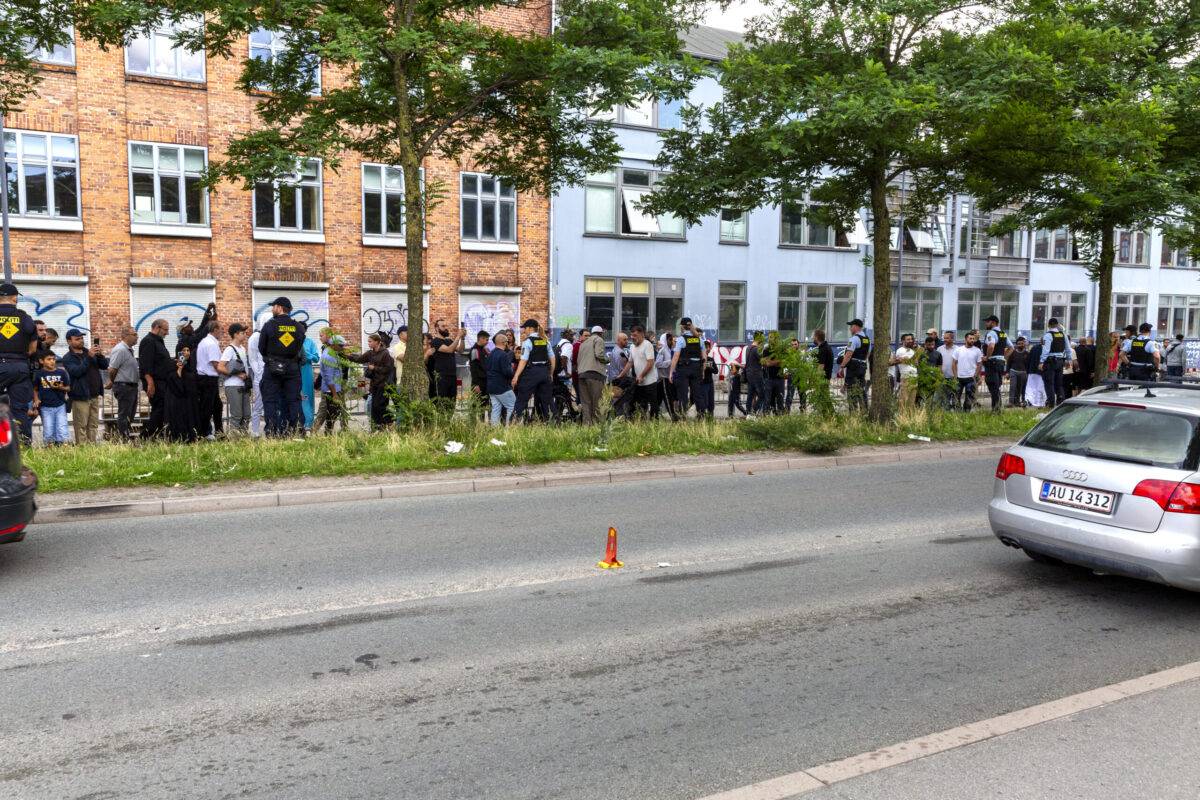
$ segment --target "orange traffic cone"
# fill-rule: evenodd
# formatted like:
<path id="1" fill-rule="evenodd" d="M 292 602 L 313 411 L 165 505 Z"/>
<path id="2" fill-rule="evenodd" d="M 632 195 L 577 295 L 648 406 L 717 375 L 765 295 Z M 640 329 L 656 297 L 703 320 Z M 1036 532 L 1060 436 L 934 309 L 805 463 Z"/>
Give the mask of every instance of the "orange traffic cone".
<path id="1" fill-rule="evenodd" d="M 604 560 L 598 562 L 597 566 L 602 569 L 611 569 L 623 567 L 624 563 L 617 559 L 617 529 L 611 526 L 608 531 L 606 550 Z"/>

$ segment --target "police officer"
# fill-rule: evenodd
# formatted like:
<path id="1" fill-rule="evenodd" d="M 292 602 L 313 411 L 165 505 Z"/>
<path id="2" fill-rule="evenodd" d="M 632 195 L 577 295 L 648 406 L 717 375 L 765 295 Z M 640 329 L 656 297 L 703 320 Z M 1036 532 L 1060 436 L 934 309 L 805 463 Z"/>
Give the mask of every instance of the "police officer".
<path id="1" fill-rule="evenodd" d="M 701 391 L 702 371 L 708 356 L 706 344 L 702 332 L 694 327 L 691 318 L 685 317 L 680 320 L 681 335 L 671 362 L 669 379 L 674 382 L 676 389 L 679 419 L 686 419 L 690 397 L 692 403 L 697 403 Z"/>
<path id="2" fill-rule="evenodd" d="M 24 311 L 17 307 L 19 292 L 16 286 L 11 283 L 2 283 L 0 287 L 0 394 L 8 394 L 13 417 L 17 424 L 23 441 L 28 442 L 32 439 L 32 419 L 29 414 L 33 398 L 33 386 L 30 376 L 30 357 L 38 347 L 37 331 L 33 319 Z"/>
<path id="3" fill-rule="evenodd" d="M 306 333 L 306 324 L 289 316 L 293 306 L 288 298 L 281 296 L 272 301 L 272 318 L 264 323 L 260 332 L 258 347 L 264 359 L 265 370 L 260 384 L 267 435 L 284 436 L 301 428 L 301 382 L 300 361 Z"/>
<path id="4" fill-rule="evenodd" d="M 1045 386 L 1048 407 L 1052 408 L 1066 400 L 1066 393 L 1063 372 L 1066 360 L 1072 349 L 1070 338 L 1065 334 L 1056 318 L 1050 318 L 1047 329 L 1042 338 L 1042 351 L 1039 364 Z"/>
<path id="5" fill-rule="evenodd" d="M 516 392 L 513 419 L 522 419 L 529 400 L 533 397 L 535 412 L 542 421 L 548 421 L 553 394 L 553 386 L 551 380 L 556 360 L 549 341 L 540 331 L 540 325 L 536 319 L 527 319 L 522 326 L 523 339 L 519 362 L 512 379 L 512 385 Z"/>
<path id="6" fill-rule="evenodd" d="M 864 324 L 861 319 L 855 318 L 848 323 L 850 330 L 850 340 L 841 357 L 840 367 L 844 377 L 844 384 L 850 408 L 857 406 L 864 412 L 867 408 L 867 397 L 866 378 L 871 348 L 871 338 L 863 332 Z"/>
<path id="7" fill-rule="evenodd" d="M 1007 357 L 1013 350 L 1006 332 L 999 325 L 998 316 L 990 315 L 984 321 L 986 331 L 984 342 L 984 370 L 985 380 L 991 399 L 991 411 L 996 412 L 1001 411 L 1001 388 L 1007 364 Z"/>
<path id="8" fill-rule="evenodd" d="M 1158 344 L 1151 336 L 1153 328 L 1149 323 L 1142 323 L 1139 328 L 1139 335 L 1124 342 L 1121 355 L 1121 363 L 1125 365 L 1127 376 L 1130 380 L 1143 381 L 1154 381 L 1161 365 L 1161 354 Z"/>

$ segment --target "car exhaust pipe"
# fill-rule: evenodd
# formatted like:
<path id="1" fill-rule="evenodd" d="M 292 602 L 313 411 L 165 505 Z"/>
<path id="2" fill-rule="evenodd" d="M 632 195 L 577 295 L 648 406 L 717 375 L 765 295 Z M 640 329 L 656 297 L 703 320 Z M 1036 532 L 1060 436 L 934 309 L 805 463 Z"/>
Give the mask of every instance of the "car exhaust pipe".
<path id="1" fill-rule="evenodd" d="M 1016 540 L 1006 535 L 1001 535 L 997 538 L 1006 546 L 1018 549 L 1023 549 L 1022 545 Z"/>

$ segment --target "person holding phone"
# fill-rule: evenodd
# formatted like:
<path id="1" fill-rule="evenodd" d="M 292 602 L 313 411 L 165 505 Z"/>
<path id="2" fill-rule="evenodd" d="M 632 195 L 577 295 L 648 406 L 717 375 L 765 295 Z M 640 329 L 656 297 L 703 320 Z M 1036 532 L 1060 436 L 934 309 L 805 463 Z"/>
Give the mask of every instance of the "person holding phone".
<path id="1" fill-rule="evenodd" d="M 457 394 L 457 355 L 463 348 L 463 342 L 467 332 L 465 325 L 460 324 L 459 330 L 452 337 L 446 321 L 441 318 L 434 321 L 435 334 L 430 343 L 432 349 L 433 383 L 433 395 L 434 401 L 453 409 Z"/>

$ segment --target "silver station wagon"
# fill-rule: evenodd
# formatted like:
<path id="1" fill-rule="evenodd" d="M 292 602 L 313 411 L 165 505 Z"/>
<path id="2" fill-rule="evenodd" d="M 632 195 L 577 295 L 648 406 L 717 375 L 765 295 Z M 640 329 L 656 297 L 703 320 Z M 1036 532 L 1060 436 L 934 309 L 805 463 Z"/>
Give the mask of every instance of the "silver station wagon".
<path id="1" fill-rule="evenodd" d="M 1200 441 L 1197 430 L 1200 419 L 1200 385 L 1114 381 L 1073 398 L 1049 413 L 1018 443 L 1001 455 L 987 516 L 994 534 L 1006 545 L 1022 549 L 1034 560 L 1075 564 L 1101 572 L 1139 578 L 1200 591 Z"/>

